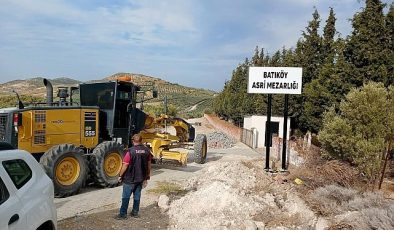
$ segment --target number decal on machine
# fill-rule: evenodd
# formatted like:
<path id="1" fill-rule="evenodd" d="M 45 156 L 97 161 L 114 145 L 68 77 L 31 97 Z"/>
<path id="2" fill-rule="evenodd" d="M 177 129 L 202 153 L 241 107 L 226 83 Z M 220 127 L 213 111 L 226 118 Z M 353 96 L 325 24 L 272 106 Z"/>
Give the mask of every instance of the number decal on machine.
<path id="1" fill-rule="evenodd" d="M 85 112 L 85 123 L 84 136 L 87 137 L 92 137 L 96 136 L 96 112 Z"/>

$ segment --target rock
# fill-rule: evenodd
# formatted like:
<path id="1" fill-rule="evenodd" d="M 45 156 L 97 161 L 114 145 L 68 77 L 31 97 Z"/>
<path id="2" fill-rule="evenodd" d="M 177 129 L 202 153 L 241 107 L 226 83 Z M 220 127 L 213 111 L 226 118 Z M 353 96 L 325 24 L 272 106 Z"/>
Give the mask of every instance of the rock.
<path id="1" fill-rule="evenodd" d="M 250 220 L 246 220 L 244 223 L 245 229 L 248 230 L 256 230 L 258 229 L 254 221 Z"/>
<path id="2" fill-rule="evenodd" d="M 258 230 L 264 230 L 265 228 L 265 223 L 263 222 L 255 221 L 255 223 L 257 227 Z"/>
<path id="3" fill-rule="evenodd" d="M 322 217 L 319 217 L 315 226 L 315 229 L 318 230 L 323 230 L 328 228 L 329 226 L 329 225 L 326 219 Z"/>
<path id="4" fill-rule="evenodd" d="M 166 211 L 169 209 L 169 197 L 166 195 L 160 195 L 158 202 L 158 205 L 164 213 Z"/>
<path id="5" fill-rule="evenodd" d="M 268 193 L 263 197 L 263 202 L 269 206 L 274 207 L 276 207 L 275 198 L 272 194 Z"/>

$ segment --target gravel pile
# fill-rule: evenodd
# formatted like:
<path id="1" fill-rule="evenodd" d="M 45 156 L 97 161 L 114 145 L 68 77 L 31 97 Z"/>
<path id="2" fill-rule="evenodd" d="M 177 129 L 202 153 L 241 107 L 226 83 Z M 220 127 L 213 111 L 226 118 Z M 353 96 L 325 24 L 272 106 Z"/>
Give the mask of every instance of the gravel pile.
<path id="1" fill-rule="evenodd" d="M 233 147 L 236 142 L 234 139 L 221 132 L 214 132 L 212 133 L 208 133 L 207 136 L 207 143 L 209 148 L 218 149 L 224 149 Z"/>

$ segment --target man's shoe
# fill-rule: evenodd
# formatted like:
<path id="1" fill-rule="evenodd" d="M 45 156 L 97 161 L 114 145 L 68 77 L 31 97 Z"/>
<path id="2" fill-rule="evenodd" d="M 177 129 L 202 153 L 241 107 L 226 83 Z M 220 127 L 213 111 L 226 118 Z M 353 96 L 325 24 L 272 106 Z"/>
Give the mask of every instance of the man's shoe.
<path id="1" fill-rule="evenodd" d="M 124 220 L 128 218 L 126 217 L 128 216 L 119 214 L 115 216 L 115 219 L 118 220 Z"/>
<path id="2" fill-rule="evenodd" d="M 141 217 L 137 214 L 139 213 L 135 213 L 131 212 L 130 215 L 134 218 L 138 218 Z"/>

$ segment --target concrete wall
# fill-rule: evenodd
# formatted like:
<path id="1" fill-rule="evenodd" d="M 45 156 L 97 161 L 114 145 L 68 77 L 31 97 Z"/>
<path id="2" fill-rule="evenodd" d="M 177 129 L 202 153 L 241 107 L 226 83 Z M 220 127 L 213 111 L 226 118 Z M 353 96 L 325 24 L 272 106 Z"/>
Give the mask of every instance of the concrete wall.
<path id="1" fill-rule="evenodd" d="M 257 147 L 259 148 L 263 148 L 265 144 L 265 125 L 267 118 L 266 116 L 252 116 L 248 117 L 244 117 L 244 128 L 247 129 L 252 130 L 253 128 L 256 129 L 257 135 Z M 284 118 L 282 117 L 271 117 L 271 122 L 279 122 L 279 132 L 278 137 L 283 138 L 283 130 Z M 290 118 L 288 118 L 287 123 L 288 130 L 287 131 L 287 140 L 289 140 L 290 132 Z"/>

